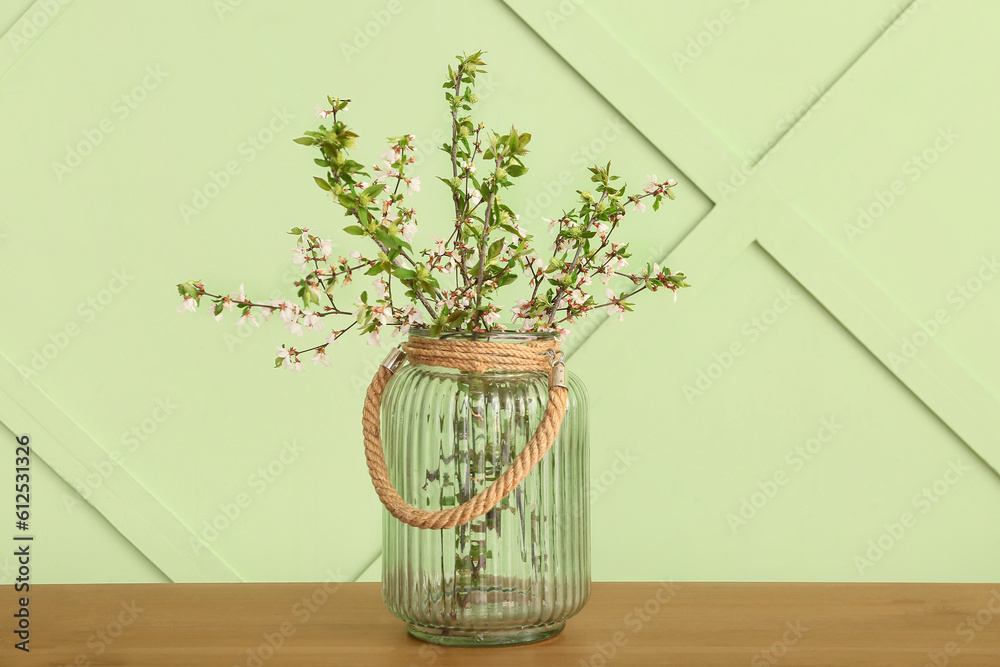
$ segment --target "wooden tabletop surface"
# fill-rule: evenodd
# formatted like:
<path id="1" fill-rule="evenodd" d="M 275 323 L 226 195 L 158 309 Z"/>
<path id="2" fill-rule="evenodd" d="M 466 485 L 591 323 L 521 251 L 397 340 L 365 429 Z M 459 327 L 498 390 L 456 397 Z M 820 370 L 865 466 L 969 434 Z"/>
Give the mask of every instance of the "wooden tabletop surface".
<path id="1" fill-rule="evenodd" d="M 1000 666 L 1000 585 L 979 584 L 685 583 L 594 583 L 590 602 L 559 636 L 538 644 L 504 648 L 444 648 L 410 638 L 403 624 L 384 610 L 378 583 L 30 585 L 29 653 L 15 649 L 11 623 L 19 598 L 11 586 L 2 587 L 0 665 L 83 665 L 295 667 L 346 665 L 421 667 L 457 665 L 564 665 L 598 667 L 607 665 L 830 666 Z"/>

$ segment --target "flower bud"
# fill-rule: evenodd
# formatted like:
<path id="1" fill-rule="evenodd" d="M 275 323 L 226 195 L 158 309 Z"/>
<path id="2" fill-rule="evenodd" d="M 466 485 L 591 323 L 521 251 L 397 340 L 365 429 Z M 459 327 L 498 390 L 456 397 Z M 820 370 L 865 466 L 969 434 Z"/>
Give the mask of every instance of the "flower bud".
<path id="1" fill-rule="evenodd" d="M 506 170 L 502 167 L 498 167 L 494 173 L 496 180 L 502 180 L 507 178 L 507 174 Z"/>

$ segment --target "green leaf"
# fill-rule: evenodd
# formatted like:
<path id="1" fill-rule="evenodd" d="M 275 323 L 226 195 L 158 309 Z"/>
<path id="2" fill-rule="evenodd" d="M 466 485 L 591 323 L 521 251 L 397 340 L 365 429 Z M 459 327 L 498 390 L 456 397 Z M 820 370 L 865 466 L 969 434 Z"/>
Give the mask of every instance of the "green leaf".
<path id="1" fill-rule="evenodd" d="M 275 362 L 275 368 L 279 368 L 282 366 L 284 359 L 281 357 L 276 357 Z"/>
<path id="2" fill-rule="evenodd" d="M 528 171 L 528 168 L 515 164 L 510 164 L 506 170 L 509 176 L 514 177 L 520 177 Z"/>
<path id="3" fill-rule="evenodd" d="M 316 140 L 311 137 L 307 136 L 303 136 L 292 140 L 296 143 L 303 145 L 310 146 L 315 144 Z"/>
<path id="4" fill-rule="evenodd" d="M 297 227 L 293 227 L 288 233 L 291 235 L 294 235 L 299 236 L 303 234 L 303 230 L 302 229 Z"/>
<path id="5" fill-rule="evenodd" d="M 366 233 L 363 228 L 357 225 L 352 225 L 344 228 L 344 231 L 351 235 L 358 236 L 364 236 Z"/>
<path id="6" fill-rule="evenodd" d="M 487 256 L 488 257 L 487 261 L 491 262 L 499 255 L 503 248 L 504 240 L 502 239 L 498 239 L 490 245 Z"/>
<path id="7" fill-rule="evenodd" d="M 394 266 L 392 269 L 391 273 L 396 276 L 402 280 L 410 280 L 414 278 L 416 274 L 413 270 L 403 268 Z"/>
<path id="8" fill-rule="evenodd" d="M 313 177 L 317 185 L 322 189 L 326 191 L 332 191 L 332 187 L 330 185 L 326 180 L 319 177 Z"/>

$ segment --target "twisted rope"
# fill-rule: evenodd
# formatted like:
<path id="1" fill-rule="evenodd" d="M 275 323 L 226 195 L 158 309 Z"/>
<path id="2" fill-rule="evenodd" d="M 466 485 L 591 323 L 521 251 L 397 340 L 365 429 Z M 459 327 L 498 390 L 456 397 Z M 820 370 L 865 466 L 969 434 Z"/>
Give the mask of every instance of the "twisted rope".
<path id="1" fill-rule="evenodd" d="M 409 525 L 426 529 L 448 529 L 463 525 L 487 513 L 520 484 L 548 451 L 557 437 L 566 409 L 568 390 L 563 386 L 550 386 L 548 402 L 540 424 L 527 444 L 510 465 L 490 486 L 456 507 L 434 511 L 419 509 L 406 502 L 399 494 L 390 481 L 385 461 L 380 432 L 380 414 L 382 394 L 393 372 L 382 365 L 376 373 L 367 391 L 362 420 L 367 464 L 373 484 L 380 500 L 394 517 Z M 448 367 L 478 373 L 496 369 L 533 371 L 553 368 L 547 351 L 558 352 L 558 343 L 547 341 L 532 341 L 525 344 L 457 341 L 411 337 L 403 347 L 409 363 Z"/>

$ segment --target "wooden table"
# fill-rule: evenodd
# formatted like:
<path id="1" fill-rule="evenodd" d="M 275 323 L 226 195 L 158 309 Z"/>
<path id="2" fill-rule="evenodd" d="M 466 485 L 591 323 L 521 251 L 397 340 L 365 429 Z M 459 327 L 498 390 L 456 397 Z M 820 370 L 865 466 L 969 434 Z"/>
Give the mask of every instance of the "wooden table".
<path id="1" fill-rule="evenodd" d="M 476 665 L 600 667 L 606 665 L 756 665 L 905 666 L 1000 666 L 1000 585 L 976 584 L 594 583 L 589 605 L 555 638 L 538 644 L 505 648 L 443 648 L 413 639 L 382 605 L 378 583 L 356 583 L 31 585 L 29 653 L 14 649 L 10 623 L 18 602 L 12 586 L 2 587 L 0 666 L 39 665 L 234 666 L 253 667 L 359 665 L 419 666 Z"/>

